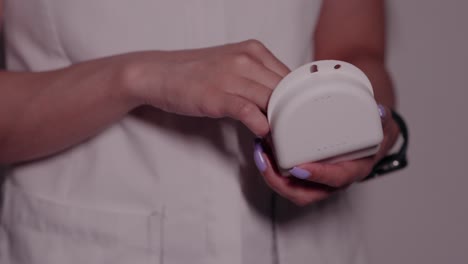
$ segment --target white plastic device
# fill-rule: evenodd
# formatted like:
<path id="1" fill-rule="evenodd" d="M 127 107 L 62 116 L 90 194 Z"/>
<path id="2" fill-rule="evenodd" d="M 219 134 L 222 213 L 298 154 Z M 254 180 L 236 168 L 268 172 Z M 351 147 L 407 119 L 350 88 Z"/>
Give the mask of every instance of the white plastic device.
<path id="1" fill-rule="evenodd" d="M 307 64 L 291 72 L 280 82 L 272 94 L 268 106 L 268 118 L 272 134 L 273 148 L 277 163 L 283 172 L 302 163 L 319 161 L 328 162 L 334 162 L 357 159 L 372 155 L 376 153 L 383 138 L 383 134 L 378 107 L 374 97 L 372 86 L 366 75 L 359 69 L 353 65 L 346 62 L 333 60 L 323 60 Z"/>

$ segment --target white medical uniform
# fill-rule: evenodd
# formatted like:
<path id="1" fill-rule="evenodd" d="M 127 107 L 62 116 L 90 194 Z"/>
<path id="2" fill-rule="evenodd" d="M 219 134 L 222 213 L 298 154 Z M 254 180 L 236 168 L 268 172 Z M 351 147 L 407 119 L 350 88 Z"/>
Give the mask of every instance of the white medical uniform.
<path id="1" fill-rule="evenodd" d="M 325 202 L 299 209 L 271 192 L 255 168 L 252 157 L 253 136 L 237 121 L 178 116 L 147 108 L 127 116 L 98 135 L 70 149 L 47 158 L 13 167 L 8 173 L 5 185 L 0 234 L 0 264 L 66 264 L 139 263 L 180 264 L 186 263 L 241 264 L 364 263 L 362 242 L 346 194 L 339 195 Z M 311 37 L 317 18 L 321 1 L 305 0 L 51 0 L 4 0 L 7 66 L 10 70 L 42 71 L 60 68 L 86 60 L 134 51 L 191 49 L 241 41 L 253 38 L 260 40 L 292 69 L 310 60 Z"/>

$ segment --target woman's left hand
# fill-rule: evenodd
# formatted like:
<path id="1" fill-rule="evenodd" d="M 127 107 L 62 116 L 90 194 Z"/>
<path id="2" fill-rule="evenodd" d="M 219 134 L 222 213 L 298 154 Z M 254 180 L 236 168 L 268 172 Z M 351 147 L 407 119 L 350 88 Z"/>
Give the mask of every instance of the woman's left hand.
<path id="1" fill-rule="evenodd" d="M 282 196 L 298 205 L 303 206 L 327 198 L 330 194 L 339 190 L 344 189 L 353 183 L 360 181 L 370 174 L 375 164 L 383 158 L 390 151 L 397 139 L 399 134 L 399 127 L 392 118 L 390 110 L 388 108 L 379 105 L 384 133 L 384 138 L 378 153 L 373 156 L 361 159 L 333 164 L 319 163 L 307 163 L 293 168 L 290 172 L 293 177 L 285 177 L 280 175 L 276 170 L 267 154 L 263 150 L 260 141 L 256 143 L 254 156 L 257 167 L 270 187 Z"/>

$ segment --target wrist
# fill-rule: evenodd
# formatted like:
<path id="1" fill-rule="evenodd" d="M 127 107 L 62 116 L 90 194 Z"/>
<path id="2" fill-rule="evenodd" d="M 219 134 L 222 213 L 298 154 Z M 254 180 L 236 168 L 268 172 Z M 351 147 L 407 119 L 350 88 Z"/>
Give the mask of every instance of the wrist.
<path id="1" fill-rule="evenodd" d="M 344 56 L 338 56 L 338 59 L 348 62 L 354 65 L 363 71 L 367 76 L 371 82 L 373 87 L 374 92 L 374 96 L 377 102 L 381 104 L 386 106 L 391 109 L 394 109 L 396 105 L 395 95 L 392 81 L 391 77 L 386 67 L 384 57 L 370 53 L 365 53 L 355 52 L 351 54 Z"/>
<path id="2" fill-rule="evenodd" d="M 136 53 L 126 55 L 122 60 L 117 71 L 117 78 L 124 100 L 133 108 L 143 105 L 148 105 L 157 106 L 157 100 L 160 96 L 163 84 L 163 73 L 162 68 L 158 62 L 148 60 L 149 54 Z"/>
<path id="3" fill-rule="evenodd" d="M 390 109 L 394 109 L 396 105 L 395 92 L 394 94 L 393 83 L 391 77 L 386 68 L 384 61 L 380 59 L 372 57 L 362 57 L 360 58 L 356 58 L 352 63 L 354 64 L 366 73 L 372 84 L 374 91 L 374 96 L 377 102 L 384 105 Z"/>
<path id="4" fill-rule="evenodd" d="M 399 132 L 402 138 L 402 142 L 397 152 L 388 155 L 377 162 L 369 176 L 368 176 L 363 180 L 366 180 L 392 172 L 405 168 L 408 164 L 407 157 L 407 152 L 409 137 L 408 129 L 406 123 L 400 114 L 393 110 L 391 110 L 391 117 L 394 121 L 398 127 Z"/>

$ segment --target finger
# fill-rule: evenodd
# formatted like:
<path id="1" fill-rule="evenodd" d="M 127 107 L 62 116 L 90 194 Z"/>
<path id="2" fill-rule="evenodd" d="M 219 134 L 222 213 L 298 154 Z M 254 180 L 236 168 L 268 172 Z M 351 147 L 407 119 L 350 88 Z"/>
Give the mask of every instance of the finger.
<path id="1" fill-rule="evenodd" d="M 378 104 L 378 108 L 379 114 L 380 117 L 382 122 L 382 126 L 385 128 L 390 121 L 392 120 L 391 113 L 390 109 L 384 105 L 380 104 Z"/>
<path id="2" fill-rule="evenodd" d="M 397 140 L 400 133 L 399 128 L 395 121 L 391 118 L 389 118 L 384 126 L 384 138 L 380 145 L 380 148 L 378 152 L 374 157 L 374 163 L 376 163 L 379 161 L 389 153 Z"/>
<path id="3" fill-rule="evenodd" d="M 272 89 L 276 88 L 277 84 L 281 81 L 282 77 L 278 74 L 265 66 L 261 61 L 247 53 L 239 53 L 232 56 L 234 57 L 232 59 L 233 70 L 243 77 L 252 80 Z"/>
<path id="4" fill-rule="evenodd" d="M 240 121 L 252 131 L 256 135 L 261 137 L 266 135 L 269 131 L 269 124 L 265 115 L 261 111 L 258 106 L 246 99 L 239 96 L 231 95 L 225 95 L 224 98 L 220 103 L 224 105 L 218 107 L 223 110 L 222 116 L 226 116 Z"/>
<path id="5" fill-rule="evenodd" d="M 260 173 L 262 173 L 267 183 L 270 187 L 278 192 L 283 193 L 289 193 L 287 186 L 289 179 L 285 177 L 278 175 L 271 162 L 263 147 L 262 140 L 257 138 L 254 143 L 254 158 L 256 166 Z"/>
<path id="6" fill-rule="evenodd" d="M 317 185 L 310 182 L 309 183 L 290 177 L 285 177 L 280 175 L 272 168 L 271 163 L 267 155 L 264 155 L 264 159 L 266 160 L 267 164 L 267 168 L 263 174 L 265 180 L 268 185 L 280 195 L 298 205 L 302 206 L 319 201 L 325 199 L 332 193 L 331 189 L 326 187 Z"/>
<path id="7" fill-rule="evenodd" d="M 264 177 L 265 181 L 272 189 L 282 196 L 298 205 L 303 206 L 326 198 L 335 190 L 309 182 L 300 182 L 296 179 L 288 177 L 280 176 L 275 170 L 267 154 L 265 154 L 261 145 L 257 139 L 254 151 L 255 162 L 257 167 Z"/>
<path id="8" fill-rule="evenodd" d="M 235 80 L 229 80 L 227 84 L 224 86 L 226 90 L 229 94 L 240 96 L 254 103 L 261 109 L 266 112 L 267 105 L 272 92 L 271 89 L 257 82 L 244 78 L 239 78 Z"/>
<path id="9" fill-rule="evenodd" d="M 292 175 L 298 178 L 305 178 L 310 181 L 337 188 L 345 187 L 357 181 L 366 177 L 370 172 L 374 163 L 373 158 L 366 158 L 357 160 L 341 162 L 336 164 L 318 163 L 307 163 L 294 168 L 290 171 Z"/>
<path id="10" fill-rule="evenodd" d="M 259 172 L 264 173 L 266 170 L 268 166 L 268 165 L 265 158 L 266 157 L 266 153 L 264 157 L 264 151 L 261 138 L 257 138 L 254 142 L 254 161 L 257 168 Z"/>
<path id="11" fill-rule="evenodd" d="M 291 70 L 272 53 L 263 43 L 257 40 L 248 40 L 241 43 L 241 44 L 248 53 L 256 58 L 264 64 L 268 68 L 276 73 L 283 78 L 288 74 Z"/>

